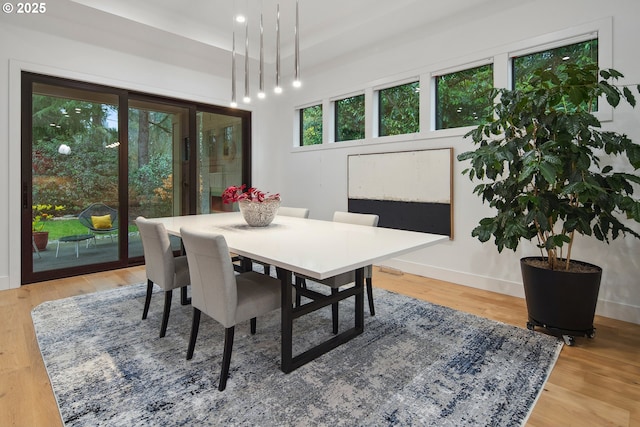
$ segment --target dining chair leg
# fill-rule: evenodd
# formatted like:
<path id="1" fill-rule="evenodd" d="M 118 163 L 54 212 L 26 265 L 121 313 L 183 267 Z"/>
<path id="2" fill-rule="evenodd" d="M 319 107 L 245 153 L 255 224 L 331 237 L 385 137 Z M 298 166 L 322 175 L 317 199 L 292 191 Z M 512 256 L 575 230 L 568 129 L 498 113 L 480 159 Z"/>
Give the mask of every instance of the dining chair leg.
<path id="1" fill-rule="evenodd" d="M 338 332 L 338 302 L 332 304 L 332 314 L 333 330 L 333 334 L 337 334 Z M 333 295 L 338 294 L 339 290 L 335 288 L 331 288 L 331 294 Z"/>
<path id="2" fill-rule="evenodd" d="M 250 319 L 250 327 L 251 333 L 253 336 L 256 332 L 256 319 L 255 317 Z"/>
<path id="3" fill-rule="evenodd" d="M 366 278 L 366 285 L 368 298 L 369 308 L 371 316 L 375 316 L 375 311 L 373 297 L 372 282 L 372 278 Z"/>
<path id="4" fill-rule="evenodd" d="M 232 351 L 234 336 L 234 326 L 225 329 L 225 334 L 224 351 L 221 371 L 218 390 L 222 391 L 226 388 L 226 384 L 228 376 Z"/>
<path id="5" fill-rule="evenodd" d="M 164 337 L 166 333 L 170 311 L 172 298 L 172 290 L 165 291 L 164 309 L 162 321 L 160 334 L 160 338 Z"/>
<path id="6" fill-rule="evenodd" d="M 148 279 L 147 282 L 147 289 L 143 311 L 142 318 L 144 321 L 147 317 L 149 308 L 152 294 L 153 287 L 153 283 L 152 281 Z"/>
<path id="7" fill-rule="evenodd" d="M 193 310 L 193 316 L 191 332 L 186 359 L 190 360 L 193 356 L 195 345 L 198 333 L 201 314 L 200 310 L 194 307 Z"/>
<path id="8" fill-rule="evenodd" d="M 188 293 L 187 286 L 182 286 L 184 287 L 181 287 L 180 301 L 181 305 L 187 305 L 191 304 L 191 299 L 192 298 L 188 297 Z"/>

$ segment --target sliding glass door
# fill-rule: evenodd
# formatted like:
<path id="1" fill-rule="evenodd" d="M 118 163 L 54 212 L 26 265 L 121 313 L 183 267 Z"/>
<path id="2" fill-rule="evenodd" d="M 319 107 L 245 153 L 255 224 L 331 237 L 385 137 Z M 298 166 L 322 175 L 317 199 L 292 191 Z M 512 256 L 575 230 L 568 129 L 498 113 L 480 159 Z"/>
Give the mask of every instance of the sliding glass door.
<path id="1" fill-rule="evenodd" d="M 30 181 L 24 185 L 23 205 L 30 214 L 30 230 L 26 229 L 24 235 L 31 257 L 33 273 L 39 273 L 90 264 L 117 262 L 119 258 L 117 217 L 106 219 L 101 233 L 95 233 L 79 221 L 79 215 L 93 204 L 99 203 L 105 209 L 93 213 L 94 217 L 107 214 L 109 208 L 118 213 L 119 205 L 119 94 L 77 88 L 63 87 L 53 84 L 33 82 L 31 94 L 31 108 Z M 83 257 L 79 256 L 81 247 Z"/>
<path id="2" fill-rule="evenodd" d="M 250 112 L 202 105 L 113 88 L 28 73 L 22 73 L 22 284 L 143 263 L 143 250 L 134 219 L 139 216 L 156 217 L 215 212 L 230 209 L 221 203 L 221 193 L 227 185 L 250 183 Z M 180 249 L 180 241 L 175 241 L 175 248 Z"/>
<path id="3" fill-rule="evenodd" d="M 246 159 L 245 150 L 243 143 L 243 118 L 209 112 L 199 111 L 196 117 L 199 138 L 198 151 L 197 174 L 200 185 L 198 193 L 198 213 L 206 213 L 231 210 L 234 205 L 223 205 L 221 196 L 224 189 L 232 185 L 239 185 L 248 181 L 243 181 L 244 164 Z"/>
<path id="4" fill-rule="evenodd" d="M 128 111 L 128 205 L 129 219 L 132 224 L 136 217 L 143 216 L 148 218 L 181 215 L 189 212 L 188 192 L 183 190 L 188 187 L 188 161 L 184 151 L 187 147 L 184 143 L 189 133 L 189 109 L 185 106 L 145 99 L 130 99 Z M 129 257 L 143 256 L 142 246 L 136 229 L 129 233 Z M 179 250 L 179 241 L 175 247 Z"/>

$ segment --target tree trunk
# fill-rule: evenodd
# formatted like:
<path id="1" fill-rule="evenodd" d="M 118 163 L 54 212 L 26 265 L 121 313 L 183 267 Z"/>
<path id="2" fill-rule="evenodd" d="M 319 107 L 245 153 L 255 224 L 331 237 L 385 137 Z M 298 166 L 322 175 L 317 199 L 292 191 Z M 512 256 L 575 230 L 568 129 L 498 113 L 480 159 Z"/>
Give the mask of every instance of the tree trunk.
<path id="1" fill-rule="evenodd" d="M 139 117 L 138 140 L 138 166 L 139 168 L 149 163 L 149 112 L 145 110 L 139 110 Z"/>

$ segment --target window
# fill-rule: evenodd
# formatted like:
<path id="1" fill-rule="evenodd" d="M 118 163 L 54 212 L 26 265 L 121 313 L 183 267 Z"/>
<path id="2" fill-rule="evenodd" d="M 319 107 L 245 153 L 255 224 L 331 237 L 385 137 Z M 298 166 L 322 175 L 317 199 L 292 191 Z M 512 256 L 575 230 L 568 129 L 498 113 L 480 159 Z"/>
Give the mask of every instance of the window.
<path id="1" fill-rule="evenodd" d="M 378 118 L 379 122 L 378 135 L 383 136 L 413 133 L 419 132 L 419 82 L 414 82 L 393 87 L 382 89 L 378 92 L 379 114 Z"/>
<path id="2" fill-rule="evenodd" d="M 527 84 L 532 75 L 534 70 L 545 66 L 551 69 L 556 69 L 560 64 L 567 63 L 574 63 L 579 65 L 598 64 L 598 38 L 589 40 L 557 48 L 512 58 L 513 89 L 523 89 Z"/>
<path id="3" fill-rule="evenodd" d="M 364 139 L 365 135 L 365 118 L 364 95 L 360 95 L 335 101 L 335 142 L 360 139 Z"/>
<path id="4" fill-rule="evenodd" d="M 300 109 L 300 146 L 305 146 L 322 144 L 323 121 L 322 110 L 322 104 Z"/>
<path id="5" fill-rule="evenodd" d="M 492 105 L 492 101 L 489 96 L 490 92 L 493 87 L 493 68 L 492 64 L 485 65 L 439 76 L 436 77 L 436 129 L 444 129 L 467 126 L 479 125 L 489 113 Z"/>

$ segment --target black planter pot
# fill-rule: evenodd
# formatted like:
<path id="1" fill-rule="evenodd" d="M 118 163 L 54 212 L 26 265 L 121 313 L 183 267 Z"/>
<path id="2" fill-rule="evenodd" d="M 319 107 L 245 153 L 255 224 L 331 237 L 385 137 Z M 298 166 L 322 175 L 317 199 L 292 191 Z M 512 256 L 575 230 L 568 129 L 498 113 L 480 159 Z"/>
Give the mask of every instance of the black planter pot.
<path id="1" fill-rule="evenodd" d="M 592 338 L 595 334 L 593 323 L 601 279 L 602 269 L 594 265 L 578 261 L 571 262 L 595 268 L 595 272 L 570 272 L 559 270 L 551 270 L 527 264 L 527 260 L 537 259 L 542 261 L 542 257 L 521 258 L 521 268 L 529 321 L 526 326 L 532 330 L 537 326 L 545 328 L 552 334 L 562 336 L 569 345 L 573 344 L 573 336 L 586 336 Z"/>

